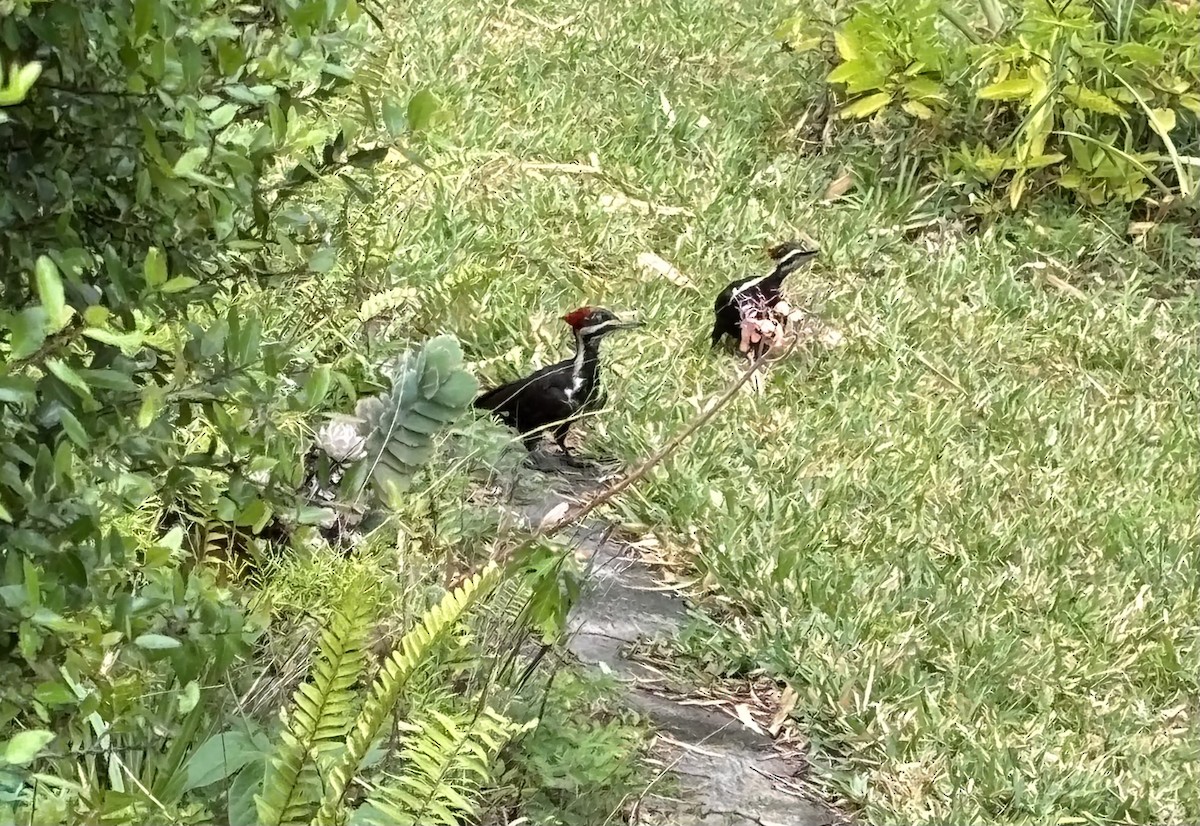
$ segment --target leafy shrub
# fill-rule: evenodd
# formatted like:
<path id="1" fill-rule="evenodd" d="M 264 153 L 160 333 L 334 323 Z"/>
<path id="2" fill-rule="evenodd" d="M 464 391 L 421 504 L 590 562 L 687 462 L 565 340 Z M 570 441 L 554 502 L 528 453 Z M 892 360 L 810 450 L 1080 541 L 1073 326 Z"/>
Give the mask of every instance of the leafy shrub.
<path id="1" fill-rule="evenodd" d="M 1085 204 L 1136 203 L 1152 195 L 1164 203 L 1177 199 L 1193 203 L 1199 177 L 1187 147 L 1197 145 L 1197 118 L 1200 114 L 1200 7 L 1193 3 L 1114 4 L 1085 0 L 1023 0 L 1012 23 L 999 3 L 981 3 L 993 33 L 960 16 L 950 4 L 868 0 L 854 5 L 841 26 L 825 26 L 839 61 L 826 78 L 843 92 L 842 118 L 899 117 L 902 131 L 932 129 L 957 147 L 941 153 L 941 173 L 970 192 L 1003 185 L 1011 208 L 1016 208 L 1031 185 L 1072 191 Z M 811 35 L 822 24 L 807 14 L 783 22 L 777 35 L 797 50 L 814 50 L 828 40 Z"/>
<path id="2" fill-rule="evenodd" d="M 236 593 L 199 559 L 220 544 L 225 552 L 263 532 L 277 514 L 294 508 L 305 434 L 294 422 L 322 405 L 337 379 L 298 336 L 282 336 L 239 299 L 262 279 L 287 277 L 286 259 L 297 272 L 326 271 L 335 258 L 308 222 L 283 220 L 290 192 L 277 174 L 285 163 L 305 165 L 332 133 L 317 108 L 349 75 L 341 59 L 360 37 L 356 5 L 342 0 L 230 5 L 209 0 L 139 0 L 97 4 L 21 0 L 0 4 L 0 65 L 4 66 L 0 136 L 7 158 L 0 198 L 0 621 L 5 648 L 2 740 L 38 730 L 54 735 L 45 750 L 55 756 L 33 792 L 35 762 L 12 763 L 1 780 L 6 801 L 34 801 L 33 822 L 149 821 L 168 812 L 190 820 L 197 807 L 184 801 L 186 753 L 213 722 L 215 686 L 255 636 Z M 163 512 L 176 513 L 175 528 L 159 524 Z"/>

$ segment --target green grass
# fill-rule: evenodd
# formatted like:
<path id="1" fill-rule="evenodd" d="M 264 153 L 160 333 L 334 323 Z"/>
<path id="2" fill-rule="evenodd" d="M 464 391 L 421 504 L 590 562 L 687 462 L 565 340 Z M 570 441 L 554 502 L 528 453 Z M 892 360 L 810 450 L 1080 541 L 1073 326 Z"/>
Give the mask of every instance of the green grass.
<path id="1" fill-rule="evenodd" d="M 779 51 L 768 35 L 787 6 L 766 2 L 520 0 L 505 6 L 468 0 L 396 4 L 396 93 L 431 86 L 454 114 L 422 150 L 433 172 L 394 166 L 389 199 L 371 210 L 395 245 L 390 266 L 370 275 L 371 287 L 412 286 L 420 293 L 404 320 L 413 336 L 453 331 L 493 381 L 560 356 L 570 346 L 557 316 L 582 302 L 635 311 L 652 326 L 608 345 L 611 410 L 590 429 L 587 447 L 635 459 L 660 445 L 736 374 L 736 360 L 706 349 L 711 297 L 734 275 L 764 268 L 763 246 L 803 229 L 822 243 L 824 257 L 790 286 L 845 333 L 846 345 L 773 366 L 762 394 L 746 394 L 621 505 L 622 514 L 686 546 L 724 598 L 681 641 L 684 652 L 725 673 L 765 669 L 796 686 L 820 784 L 877 823 L 1195 822 L 1200 820 L 1197 711 L 1200 616 L 1198 561 L 1197 306 L 1102 223 L 1061 214 L 1018 218 L 976 235 L 954 229 L 910 238 L 899 228 L 937 214 L 902 167 L 903 146 L 872 150 L 868 134 L 845 135 L 841 154 L 809 155 L 789 131 L 812 94 L 805 64 Z M 822 206 L 819 195 L 844 163 L 870 151 L 886 158 L 846 199 Z M 635 257 L 645 250 L 667 257 L 701 288 L 696 293 L 637 270 Z M 1052 258 L 1083 296 L 1056 288 L 1026 264 Z M 667 210 L 606 209 L 601 199 L 623 192 Z M 530 163 L 587 164 L 593 152 L 604 174 L 528 168 Z"/>

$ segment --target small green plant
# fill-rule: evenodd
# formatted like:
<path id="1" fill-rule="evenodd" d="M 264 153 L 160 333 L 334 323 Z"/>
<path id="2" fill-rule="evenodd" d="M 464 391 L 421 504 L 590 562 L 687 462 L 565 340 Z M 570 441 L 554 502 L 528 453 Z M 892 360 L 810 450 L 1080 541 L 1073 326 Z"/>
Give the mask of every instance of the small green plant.
<path id="1" fill-rule="evenodd" d="M 842 117 L 863 119 L 894 109 L 959 136 L 957 148 L 940 153 L 943 173 L 965 188 L 1004 187 L 1010 208 L 1016 208 L 1031 186 L 1067 189 L 1088 205 L 1131 204 L 1153 197 L 1161 202 L 1193 201 L 1199 176 L 1193 158 L 1175 143 L 1195 134 L 1200 107 L 1200 44 L 1195 36 L 1200 20 L 1197 4 L 1111 4 L 1081 0 L 1023 0 L 1013 22 L 995 2 L 981 4 L 990 29 L 976 28 L 947 4 L 927 2 L 907 5 L 873 0 L 854 4 L 847 20 L 838 27 L 825 26 L 825 40 L 812 34 L 823 30 L 816 18 L 805 15 L 784 22 L 776 35 L 798 50 L 813 49 L 832 39 L 840 61 L 825 78 L 843 92 Z"/>
<path id="2" fill-rule="evenodd" d="M 828 82 L 842 86 L 848 99 L 839 112 L 842 118 L 865 118 L 893 105 L 919 120 L 928 120 L 949 103 L 945 86 L 948 73 L 956 68 L 954 58 L 937 29 L 939 3 L 933 0 L 904 4 L 888 0 L 875 0 L 857 5 L 850 19 L 833 33 L 833 39 L 840 62 L 827 76 Z M 821 41 L 810 33 L 814 30 L 811 18 L 801 16 L 787 21 L 777 33 L 793 50 L 804 51 L 818 47 Z"/>
<path id="3" fill-rule="evenodd" d="M 532 731 L 516 739 L 507 759 L 507 769 L 502 790 L 517 790 L 515 800 L 506 802 L 540 826 L 585 826 L 620 821 L 622 811 L 651 780 L 641 757 L 644 740 L 641 728 L 613 714 L 609 708 L 613 694 L 610 680 L 567 672 L 558 674 L 547 689 L 549 696 L 533 698 L 539 718 Z"/>

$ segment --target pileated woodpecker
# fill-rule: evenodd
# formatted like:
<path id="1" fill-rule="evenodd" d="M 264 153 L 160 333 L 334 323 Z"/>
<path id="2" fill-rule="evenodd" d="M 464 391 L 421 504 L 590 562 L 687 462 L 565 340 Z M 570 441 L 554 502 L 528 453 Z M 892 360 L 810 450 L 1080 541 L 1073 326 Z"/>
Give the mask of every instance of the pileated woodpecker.
<path id="1" fill-rule="evenodd" d="M 712 346 L 716 346 L 724 336 L 728 335 L 736 341 L 741 340 L 741 321 L 747 313 L 771 307 L 780 302 L 782 283 L 787 276 L 813 259 L 819 253 L 796 240 L 779 244 L 769 250 L 769 255 L 776 262 L 773 271 L 766 275 L 749 277 L 732 282 L 721 291 L 714 305 L 715 321 L 712 334 Z"/>
<path id="2" fill-rule="evenodd" d="M 527 450 L 532 451 L 543 433 L 549 429 L 568 460 L 572 460 L 564 438 L 579 415 L 605 404 L 606 397 L 600 387 L 599 353 L 601 340 L 612 332 L 642 326 L 638 323 L 622 321 L 608 309 L 584 306 L 562 317 L 575 333 L 576 351 L 573 357 L 541 369 L 524 378 L 503 385 L 482 394 L 474 402 L 474 408 L 493 412 L 501 421 L 518 431 Z"/>

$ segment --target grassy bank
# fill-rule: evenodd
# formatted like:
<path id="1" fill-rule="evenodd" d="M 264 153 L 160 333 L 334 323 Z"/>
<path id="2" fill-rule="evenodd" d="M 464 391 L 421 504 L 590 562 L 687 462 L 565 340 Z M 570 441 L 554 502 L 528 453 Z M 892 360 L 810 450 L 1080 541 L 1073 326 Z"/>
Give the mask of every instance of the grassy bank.
<path id="1" fill-rule="evenodd" d="M 699 622 L 683 643 L 683 651 L 721 673 L 768 669 L 800 692 L 796 713 L 813 738 L 818 780 L 876 822 L 1189 822 L 1199 819 L 1196 706 L 1200 609 L 1196 548 L 1200 441 L 1194 424 L 1197 308 L 1192 291 L 1127 244 L 1123 225 L 1061 212 L 1031 213 L 981 230 L 942 220 L 941 194 L 916 188 L 902 146 L 876 147 L 866 131 L 822 148 L 819 130 L 795 129 L 815 91 L 801 63 L 772 44 L 769 31 L 787 8 L 772 3 L 632 2 L 495 4 L 437 1 L 398 5 L 402 64 L 390 67 L 400 87 L 433 85 L 454 116 L 425 150 L 429 171 L 406 170 L 392 197 L 399 242 L 390 283 L 417 289 L 416 332 L 453 331 L 491 379 L 552 359 L 568 347 L 557 316 L 581 302 L 637 311 L 648 330 L 610 342 L 612 410 L 591 428 L 588 446 L 635 458 L 660 445 L 734 374 L 736 361 L 706 349 L 711 296 L 735 274 L 764 267 L 763 246 L 803 229 L 822 244 L 824 256 L 790 286 L 843 332 L 845 345 L 773 367 L 762 394 L 744 396 L 623 505 L 625 518 L 648 525 L 708 577 L 714 622 Z M 828 182 L 868 150 L 885 158 L 842 199 L 821 203 Z M 643 272 L 635 261 L 645 251 L 672 260 L 689 282 Z"/>

